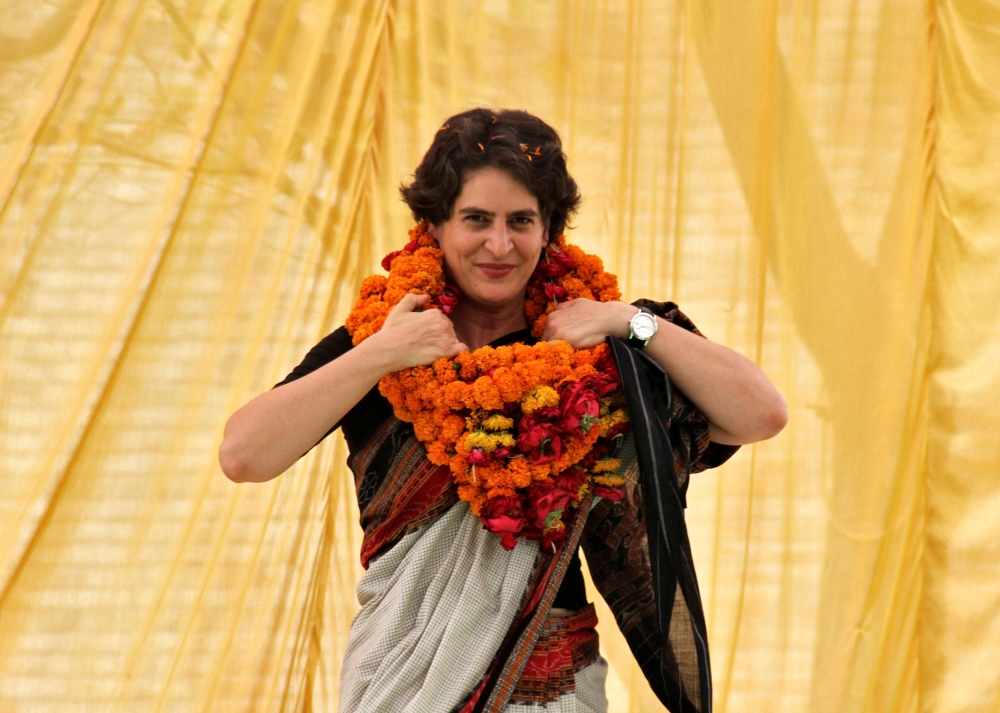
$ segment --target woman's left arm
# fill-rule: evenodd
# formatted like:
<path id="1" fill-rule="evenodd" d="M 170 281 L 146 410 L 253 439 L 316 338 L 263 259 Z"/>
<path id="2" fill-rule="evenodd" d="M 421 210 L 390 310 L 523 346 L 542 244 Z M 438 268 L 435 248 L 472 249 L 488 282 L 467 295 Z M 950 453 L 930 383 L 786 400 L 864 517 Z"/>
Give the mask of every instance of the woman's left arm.
<path id="1" fill-rule="evenodd" d="M 787 421 L 787 408 L 783 397 L 753 362 L 732 350 L 657 317 L 657 332 L 644 349 L 645 353 L 661 366 L 673 382 L 705 415 L 711 426 L 711 440 L 719 444 L 740 445 L 769 439 L 782 430 Z M 627 340 L 630 333 L 629 321 L 638 308 L 622 302 L 599 303 L 591 300 L 579 299 L 562 303 L 550 314 L 542 338 L 547 341 L 563 339 L 576 348 L 593 347 L 610 335 Z"/>

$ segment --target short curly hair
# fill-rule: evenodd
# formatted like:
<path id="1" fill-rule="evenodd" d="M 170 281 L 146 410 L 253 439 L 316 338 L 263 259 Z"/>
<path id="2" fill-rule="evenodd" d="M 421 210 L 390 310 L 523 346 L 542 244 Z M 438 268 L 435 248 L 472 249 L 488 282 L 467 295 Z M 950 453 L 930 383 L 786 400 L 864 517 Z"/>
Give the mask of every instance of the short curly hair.
<path id="1" fill-rule="evenodd" d="M 577 185 L 568 172 L 560 138 L 555 130 L 540 119 L 524 111 L 477 108 L 453 116 L 438 130 L 432 143 L 415 172 L 413 183 L 400 187 L 400 193 L 417 221 L 426 220 L 433 225 L 439 225 L 449 219 L 467 176 L 480 169 L 490 167 L 501 169 L 524 186 L 537 198 L 543 221 L 547 222 L 549 239 L 562 234 L 581 201 Z"/>

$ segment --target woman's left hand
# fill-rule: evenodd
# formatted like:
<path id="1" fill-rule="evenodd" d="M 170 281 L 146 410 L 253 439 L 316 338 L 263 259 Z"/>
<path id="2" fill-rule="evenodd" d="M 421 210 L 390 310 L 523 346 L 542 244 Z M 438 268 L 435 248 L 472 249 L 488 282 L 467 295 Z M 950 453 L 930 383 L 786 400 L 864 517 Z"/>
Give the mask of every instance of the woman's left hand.
<path id="1" fill-rule="evenodd" d="M 604 341 L 607 336 L 612 335 L 625 339 L 630 335 L 629 321 L 636 312 L 636 308 L 623 302 L 601 302 L 585 299 L 575 299 L 558 304 L 555 310 L 549 314 L 542 337 L 543 341 L 565 340 L 576 349 L 592 347 Z"/>

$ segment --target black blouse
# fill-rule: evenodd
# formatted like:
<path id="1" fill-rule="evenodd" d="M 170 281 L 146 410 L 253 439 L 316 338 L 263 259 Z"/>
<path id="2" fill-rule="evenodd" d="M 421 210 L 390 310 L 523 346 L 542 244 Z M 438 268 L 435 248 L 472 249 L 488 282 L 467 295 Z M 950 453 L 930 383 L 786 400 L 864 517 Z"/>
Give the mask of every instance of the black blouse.
<path id="1" fill-rule="evenodd" d="M 324 438 L 338 428 L 342 428 L 346 442 L 351 453 L 363 447 L 386 419 L 393 417 L 393 408 L 375 386 L 337 423 L 325 434 Z M 299 365 L 274 387 L 280 386 L 300 378 L 320 368 L 353 348 L 352 339 L 343 325 L 324 338 L 310 350 Z M 578 549 L 574 554 L 562 584 L 552 606 L 574 611 L 587 605 L 586 593 Z M 490 343 L 494 347 L 520 342 L 532 344 L 536 341 L 527 329 L 510 333 Z"/>

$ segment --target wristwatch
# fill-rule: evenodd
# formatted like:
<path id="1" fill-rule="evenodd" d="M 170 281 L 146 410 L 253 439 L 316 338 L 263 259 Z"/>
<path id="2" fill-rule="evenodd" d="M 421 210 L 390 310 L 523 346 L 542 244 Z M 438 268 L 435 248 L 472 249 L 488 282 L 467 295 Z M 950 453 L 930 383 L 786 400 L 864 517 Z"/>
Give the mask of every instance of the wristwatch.
<path id="1" fill-rule="evenodd" d="M 646 346 L 656 333 L 658 326 L 656 318 L 653 314 L 638 307 L 638 313 L 633 315 L 629 322 L 630 332 L 628 343 L 633 346 L 640 348 Z"/>

